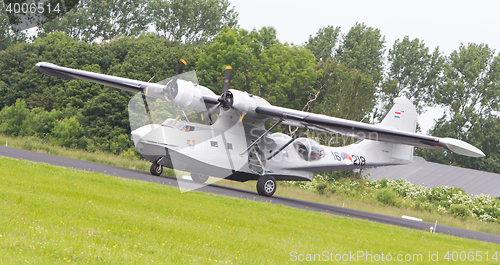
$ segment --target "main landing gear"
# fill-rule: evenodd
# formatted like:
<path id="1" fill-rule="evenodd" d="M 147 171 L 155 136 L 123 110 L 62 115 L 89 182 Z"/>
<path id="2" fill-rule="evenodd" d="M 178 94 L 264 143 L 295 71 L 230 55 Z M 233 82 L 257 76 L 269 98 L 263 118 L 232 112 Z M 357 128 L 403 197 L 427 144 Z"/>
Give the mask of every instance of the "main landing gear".
<path id="1" fill-rule="evenodd" d="M 163 166 L 156 163 L 153 163 L 150 168 L 150 172 L 152 175 L 159 176 L 162 174 L 163 170 Z"/>
<path id="2" fill-rule="evenodd" d="M 256 186 L 258 194 L 264 196 L 270 197 L 276 192 L 277 184 L 275 178 L 267 175 L 262 175 L 258 180 Z M 193 181 L 200 184 L 204 183 L 208 180 L 209 176 L 195 173 L 191 173 L 191 177 Z M 163 166 L 157 163 L 153 163 L 150 168 L 150 172 L 152 175 L 159 176 L 163 173 Z"/>
<path id="3" fill-rule="evenodd" d="M 275 178 L 271 176 L 268 176 L 264 175 L 259 178 L 257 182 L 256 188 L 259 195 L 270 197 L 275 193 L 277 186 Z"/>

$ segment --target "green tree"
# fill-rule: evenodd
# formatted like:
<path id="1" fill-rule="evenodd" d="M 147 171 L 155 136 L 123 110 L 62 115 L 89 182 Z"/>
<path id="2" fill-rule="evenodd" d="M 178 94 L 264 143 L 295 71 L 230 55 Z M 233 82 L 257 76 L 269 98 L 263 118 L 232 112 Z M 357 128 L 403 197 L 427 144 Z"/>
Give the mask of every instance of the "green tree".
<path id="1" fill-rule="evenodd" d="M 375 98 L 374 96 L 375 90 L 371 85 L 370 79 L 366 75 L 360 71 L 355 69 L 350 69 L 338 62 L 330 59 L 325 62 L 319 62 L 319 69 L 323 72 L 317 80 L 315 85 L 317 97 L 312 103 L 312 112 L 345 119 L 360 121 L 367 117 L 370 113 L 375 103 Z"/>
<path id="2" fill-rule="evenodd" d="M 445 108 L 448 114 L 446 122 L 452 124 L 453 136 L 460 139 L 466 138 L 467 132 L 472 129 L 478 121 L 485 119 L 499 109 L 500 97 L 500 56 L 493 57 L 494 51 L 484 44 L 470 44 L 466 46 L 462 44 L 458 51 L 454 51 L 447 59 L 444 69 L 444 81 L 442 86 L 434 92 L 435 103 Z"/>
<path id="3" fill-rule="evenodd" d="M 333 59 L 329 59 L 324 62 L 319 62 L 318 70 L 321 74 L 317 79 L 314 85 L 314 90 L 308 98 L 308 102 L 304 110 L 335 117 L 358 121 L 368 122 L 371 111 L 375 103 L 375 97 L 373 96 L 375 89 L 371 84 L 370 78 L 360 71 L 355 69 L 350 69 Z M 310 135 L 322 144 L 333 146 L 343 146 L 358 139 L 327 133 L 319 132 L 315 132 Z M 352 171 L 339 173 L 322 173 L 336 179 L 343 176 L 351 177 L 353 172 Z"/>
<path id="4" fill-rule="evenodd" d="M 198 58 L 205 48 L 204 45 L 184 44 L 174 41 L 169 41 L 164 38 L 151 33 L 146 33 L 136 37 L 127 37 L 112 41 L 107 45 L 103 46 L 103 54 L 109 54 L 110 58 L 106 60 L 110 62 L 109 66 L 103 67 L 107 70 L 107 74 L 145 81 L 158 82 L 174 75 L 175 70 L 180 59 L 184 59 L 188 63 L 184 69 L 185 72 L 193 70 Z"/>
<path id="5" fill-rule="evenodd" d="M 243 29 L 232 29 L 225 27 L 222 32 L 215 37 L 213 43 L 209 45 L 203 53 L 201 53 L 200 57 L 196 64 L 196 70 L 201 84 L 210 88 L 217 94 L 221 94 L 223 80 L 224 70 L 227 65 L 231 65 L 233 69 L 231 80 L 231 86 L 236 89 L 247 91 L 251 91 L 255 76 L 254 67 L 259 61 L 259 56 L 261 52 L 278 42 L 274 28 L 263 28 L 259 31 L 255 30 L 249 32 Z"/>
<path id="6" fill-rule="evenodd" d="M 17 136 L 21 136 L 26 135 L 26 129 L 30 129 L 23 126 L 24 122 L 29 118 L 30 112 L 27 108 L 25 102 L 21 99 L 17 99 L 15 105 L 5 108 L 0 111 L 0 132 L 8 135 Z"/>
<path id="7" fill-rule="evenodd" d="M 43 24 L 39 27 L 39 33 L 42 34 L 57 31 L 61 31 L 77 40 L 83 40 L 87 42 L 91 42 L 102 39 L 107 40 L 113 39 L 122 36 L 138 35 L 147 29 L 150 22 L 150 17 L 148 5 L 149 2 L 144 0 L 126 0 L 122 1 L 100 0 L 80 0 L 77 6 L 66 13 L 65 15 Z"/>
<path id="8" fill-rule="evenodd" d="M 261 96 L 274 105 L 295 109 L 302 109 L 306 103 L 308 95 L 312 92 L 314 82 L 321 72 L 315 70 L 316 63 L 313 54 L 306 48 L 299 46 L 278 43 L 263 51 L 258 57 L 259 62 L 252 71 L 255 78 L 251 85 L 250 93 Z"/>
<path id="9" fill-rule="evenodd" d="M 477 147 L 484 152 L 486 156 L 482 158 L 474 158 L 458 155 L 452 153 L 435 150 L 417 148 L 416 150 L 417 154 L 428 161 L 480 170 L 497 173 L 500 173 L 500 148 L 500 136 L 498 132 L 500 129 L 500 119 L 490 115 L 487 119 L 478 121 L 472 130 L 467 133 L 465 141 Z M 454 123 L 446 121 L 445 116 L 442 119 L 438 120 L 435 126 L 430 132 L 430 134 L 442 137 L 455 137 L 453 132 L 454 128 Z"/>
<path id="10" fill-rule="evenodd" d="M 22 32 L 17 32 L 13 31 L 11 25 L 10 25 L 8 16 L 5 14 L 4 7 L 3 3 L 1 4 L 0 5 L 0 51 L 5 49 L 9 46 L 16 43 L 26 41 L 26 34 Z"/>
<path id="11" fill-rule="evenodd" d="M 155 0 L 151 2 L 150 8 L 153 19 L 152 21 L 157 33 L 165 37 L 169 40 L 190 43 L 210 40 L 220 32 L 224 26 L 232 27 L 236 26 L 238 13 L 234 9 L 234 7 L 230 8 L 230 3 L 226 0 Z"/>
<path id="12" fill-rule="evenodd" d="M 18 98 L 26 99 L 36 88 L 36 78 L 32 76 L 30 71 L 27 69 L 34 68 L 35 63 L 33 59 L 37 57 L 33 52 L 32 45 L 22 42 L 10 46 L 5 50 L 0 53 L 0 95 L 0 108 L 14 104 Z M 29 62 L 33 62 L 32 66 L 28 66 Z"/>
<path id="13" fill-rule="evenodd" d="M 272 28 L 263 28 L 258 31 L 254 30 L 250 32 L 242 29 L 230 29 L 226 28 L 215 38 L 213 43 L 207 47 L 206 52 L 201 54 L 196 66 L 200 83 L 212 89 L 217 93 L 221 93 L 225 65 L 231 65 L 233 69 L 232 73 L 231 86 L 236 89 L 242 90 L 265 98 L 272 104 L 291 108 L 302 109 L 306 102 L 314 81 L 320 72 L 315 71 L 316 62 L 313 54 L 306 48 L 293 45 L 279 43 L 275 37 L 276 31 Z"/>
<path id="14" fill-rule="evenodd" d="M 442 72 L 444 60 L 437 47 L 433 53 L 429 53 L 429 49 L 425 46 L 424 42 L 419 40 L 418 38 L 411 40 L 406 36 L 401 40 L 397 39 L 389 52 L 388 58 L 389 66 L 387 74 L 387 78 L 381 88 L 381 100 L 388 106 L 392 105 L 393 100 L 397 97 L 403 96 L 411 100 L 417 109 L 417 113 L 422 113 L 424 107 L 432 104 L 433 94 L 440 84 L 440 76 Z"/>
<path id="15" fill-rule="evenodd" d="M 431 131 L 431 134 L 436 136 L 457 138 L 470 143 L 483 150 L 487 157 L 478 159 L 455 155 L 451 153 L 436 152 L 432 150 L 418 150 L 419 154 L 428 160 L 443 163 L 496 172 L 500 172 L 500 164 L 498 160 L 498 145 L 500 141 L 498 137 L 499 121 L 495 113 L 499 111 L 500 89 L 500 56 L 494 57 L 494 51 L 484 44 L 470 44 L 466 46 L 462 44 L 458 51 L 454 51 L 447 59 L 444 68 L 444 78 L 443 85 L 434 92 L 435 102 L 445 108 L 446 114 L 439 119 Z"/>
<path id="16" fill-rule="evenodd" d="M 322 28 L 317 32 L 315 37 L 310 36 L 306 46 L 314 55 L 318 61 L 325 61 L 330 58 L 334 58 L 335 49 L 338 39 L 340 32 L 340 27 L 327 26 L 329 27 Z"/>
<path id="17" fill-rule="evenodd" d="M 57 122 L 52 132 L 52 133 L 56 140 L 59 144 L 65 147 L 74 147 L 78 146 L 82 148 L 86 147 L 86 143 L 80 140 L 83 135 L 84 131 L 82 127 L 74 116 L 70 118 L 66 118 Z M 85 146 L 82 145 L 85 143 Z"/>
<path id="18" fill-rule="evenodd" d="M 62 66 L 147 81 L 154 76 L 153 83 L 173 75 L 179 59 L 183 58 L 189 62 L 186 71 L 193 68 L 204 46 L 168 41 L 164 38 L 151 34 L 143 34 L 137 37 L 123 37 L 100 45 L 77 41 L 61 32 L 56 32 L 37 38 L 32 44 L 24 43 L 13 44 L 4 52 L 0 52 L 0 94 L 0 107 L 11 106 L 18 99 L 23 99 L 28 110 L 32 108 L 32 115 L 26 118 L 27 131 L 22 135 L 54 136 L 55 123 L 64 119 L 74 117 L 82 127 L 84 135 L 82 142 L 78 142 L 76 146 L 85 146 L 88 141 L 97 148 L 118 153 L 129 148 L 131 144 L 128 136 L 130 132 L 127 109 L 128 102 L 133 93 L 81 80 L 69 80 L 43 75 L 37 71 L 35 64 L 40 61 L 46 61 Z"/>
<path id="19" fill-rule="evenodd" d="M 383 59 L 383 55 L 385 52 L 385 37 L 381 36 L 379 29 L 375 29 L 367 26 L 363 23 L 362 24 L 356 23 L 343 38 L 342 42 L 337 50 L 337 54 L 339 61 L 349 68 L 355 68 L 367 74 L 371 78 L 372 82 L 375 87 L 382 81 Z"/>
<path id="20" fill-rule="evenodd" d="M 97 72 L 101 72 L 100 66 L 102 50 L 101 46 L 88 44 L 82 41 L 75 41 L 70 37 L 60 32 L 54 32 L 42 38 L 37 38 L 30 48 L 33 57 L 23 63 L 26 70 L 23 75 L 32 80 L 33 87 L 27 95 L 26 100 L 29 108 L 40 107 L 49 111 L 54 108 L 59 109 L 65 108 L 69 105 L 76 108 L 83 108 L 83 102 L 89 100 L 91 97 L 96 96 L 101 86 L 90 82 L 71 80 L 73 81 L 43 75 L 36 70 L 35 64 L 40 61 L 50 62 L 61 66 Z"/>

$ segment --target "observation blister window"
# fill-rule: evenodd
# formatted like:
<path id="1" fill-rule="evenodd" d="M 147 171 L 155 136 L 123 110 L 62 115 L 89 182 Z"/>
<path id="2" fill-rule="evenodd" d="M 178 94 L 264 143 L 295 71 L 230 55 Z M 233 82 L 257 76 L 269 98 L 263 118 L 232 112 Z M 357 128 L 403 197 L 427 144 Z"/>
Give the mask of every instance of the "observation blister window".
<path id="1" fill-rule="evenodd" d="M 320 159 L 325 156 L 325 153 L 323 147 L 322 147 L 316 142 L 308 138 L 300 138 L 295 141 L 293 145 L 296 150 L 301 158 L 307 161 L 315 161 Z"/>

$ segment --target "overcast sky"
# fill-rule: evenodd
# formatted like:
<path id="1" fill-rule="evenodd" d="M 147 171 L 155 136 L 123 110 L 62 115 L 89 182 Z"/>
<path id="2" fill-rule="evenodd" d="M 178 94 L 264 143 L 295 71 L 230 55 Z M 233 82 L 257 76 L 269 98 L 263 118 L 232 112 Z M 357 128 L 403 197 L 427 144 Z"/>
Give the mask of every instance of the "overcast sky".
<path id="1" fill-rule="evenodd" d="M 241 27 L 248 30 L 255 28 L 259 29 L 264 26 L 273 26 L 277 31 L 278 39 L 282 42 L 301 44 L 305 43 L 310 35 L 314 36 L 319 29 L 331 25 L 340 27 L 343 34 L 347 33 L 356 22 L 364 23 L 368 26 L 379 29 L 386 41 L 386 49 L 390 48 L 396 39 L 401 39 L 407 35 L 412 39 L 419 38 L 432 50 L 439 46 L 440 50 L 446 55 L 458 49 L 461 43 L 483 43 L 488 44 L 490 48 L 500 51 L 500 1 L 485 1 L 481 0 L 467 1 L 456 1 L 422 0 L 418 1 L 372 0 L 345 1 L 326 0 L 229 0 L 239 14 L 238 20 Z M 441 117 L 442 110 L 432 110 L 418 119 L 425 133 L 433 124 L 432 119 Z"/>

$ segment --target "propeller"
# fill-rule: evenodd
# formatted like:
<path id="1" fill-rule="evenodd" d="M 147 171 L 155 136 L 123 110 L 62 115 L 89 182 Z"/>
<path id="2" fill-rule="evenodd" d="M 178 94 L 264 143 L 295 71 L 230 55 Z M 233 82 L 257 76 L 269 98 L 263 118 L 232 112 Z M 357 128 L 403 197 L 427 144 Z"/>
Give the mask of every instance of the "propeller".
<path id="1" fill-rule="evenodd" d="M 231 92 L 229 90 L 231 73 L 232 67 L 228 65 L 225 69 L 225 76 L 223 86 L 222 95 L 218 98 L 219 103 L 223 108 L 227 109 L 231 107 L 232 107 L 233 100 L 233 96 Z"/>
<path id="2" fill-rule="evenodd" d="M 182 73 L 184 66 L 188 64 L 185 60 L 181 59 L 180 60 L 177 69 L 175 70 L 175 74 L 173 78 L 169 81 L 163 89 L 164 95 L 165 95 L 165 99 L 170 102 L 170 101 L 174 99 L 178 93 L 177 76 Z"/>
<path id="3" fill-rule="evenodd" d="M 211 115 L 214 110 L 220 106 L 227 110 L 227 109 L 232 108 L 233 100 L 233 94 L 229 91 L 231 74 L 232 67 L 230 66 L 226 66 L 225 71 L 225 75 L 222 92 L 221 96 L 218 99 L 218 104 L 208 108 L 208 117 L 211 123 L 213 124 L 213 119 L 212 121 Z"/>
<path id="4" fill-rule="evenodd" d="M 177 75 L 181 74 L 185 65 L 187 65 L 187 63 L 184 59 L 180 59 L 179 64 L 178 62 L 178 66 L 175 72 L 175 75 Z"/>
<path id="5" fill-rule="evenodd" d="M 187 71 L 185 61 L 181 60 L 175 70 L 175 76 L 161 81 L 154 86 L 149 87 L 149 97 L 144 97 L 148 95 L 148 87 L 144 88 L 143 97 L 139 94 L 133 97 L 129 103 L 129 120 L 133 131 L 144 127 L 133 135 L 135 142 L 144 156 L 154 163 L 175 169 L 176 176 L 182 178 L 186 171 L 201 174 L 223 178 L 230 176 L 244 167 L 247 160 L 239 156 L 232 150 L 239 150 L 243 144 L 236 142 L 236 138 L 246 139 L 245 132 L 242 119 L 235 118 L 239 112 L 237 92 L 230 90 L 232 69 L 229 65 L 225 69 L 222 90 L 217 96 L 206 88 L 198 85 L 196 73 Z M 211 133 L 188 133 L 199 130 L 196 123 L 205 124 L 209 121 L 213 124 L 217 119 L 212 120 L 211 115 L 217 107 L 221 107 L 222 114 L 216 125 L 212 126 Z M 205 143 L 212 147 L 214 142 L 220 148 L 218 152 L 206 158 L 197 151 L 197 147 Z M 203 163 L 185 164 L 186 155 L 193 156 L 217 165 L 213 167 L 208 167 Z M 183 191 L 197 189 L 204 185 L 183 181 L 179 181 L 179 186 Z M 180 140 L 178 134 L 169 132 L 175 130 L 177 125 L 182 125 L 183 135 L 186 139 Z M 189 100 L 193 95 L 201 96 L 200 101 L 184 104 L 184 100 Z M 148 104 L 152 108 L 149 112 Z M 185 67 L 187 72 L 182 72 Z M 160 124 L 165 126 L 154 126 Z"/>

